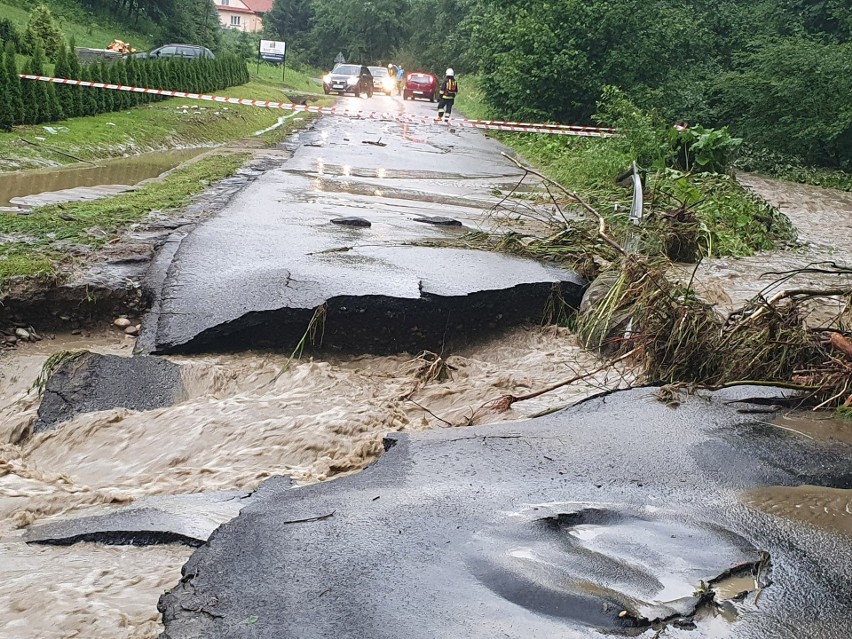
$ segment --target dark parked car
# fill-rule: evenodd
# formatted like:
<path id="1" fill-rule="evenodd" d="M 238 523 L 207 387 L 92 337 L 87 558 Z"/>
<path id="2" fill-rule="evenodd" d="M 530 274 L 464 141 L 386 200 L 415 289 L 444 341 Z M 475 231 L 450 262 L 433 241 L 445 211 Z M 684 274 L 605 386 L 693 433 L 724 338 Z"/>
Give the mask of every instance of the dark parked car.
<path id="1" fill-rule="evenodd" d="M 374 91 L 381 92 L 389 96 L 391 95 L 396 87 L 396 80 L 390 76 L 387 68 L 370 66 L 369 69 L 373 77 L 373 81 Z"/>
<path id="2" fill-rule="evenodd" d="M 325 95 L 334 92 L 340 95 L 347 93 L 352 93 L 357 97 L 366 92 L 368 98 L 373 96 L 373 76 L 365 65 L 349 64 L 337 64 L 332 71 L 323 78 L 323 87 Z"/>
<path id="3" fill-rule="evenodd" d="M 426 98 L 433 102 L 438 98 L 439 84 L 436 76 L 426 73 L 409 73 L 406 78 L 406 83 L 403 92 L 403 96 L 405 100 L 413 99 L 416 97 Z"/>
<path id="4" fill-rule="evenodd" d="M 173 58 L 191 60 L 202 58 L 212 59 L 215 58 L 214 54 L 207 48 L 195 45 L 181 44 L 166 44 L 151 51 L 134 54 L 135 58 Z"/>

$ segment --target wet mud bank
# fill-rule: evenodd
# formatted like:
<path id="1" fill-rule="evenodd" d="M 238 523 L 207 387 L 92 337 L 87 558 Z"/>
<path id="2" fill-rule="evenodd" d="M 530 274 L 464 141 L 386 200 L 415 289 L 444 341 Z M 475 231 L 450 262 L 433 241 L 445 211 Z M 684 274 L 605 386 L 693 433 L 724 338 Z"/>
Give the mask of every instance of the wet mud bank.
<path id="1" fill-rule="evenodd" d="M 695 637 L 799 638 L 804 628 L 813 638 L 846 638 L 852 547 L 830 527 L 779 516 L 750 506 L 749 491 L 772 486 L 798 486 L 803 475 L 828 485 L 849 466 L 850 445 L 808 440 L 764 425 L 742 409 L 751 397 L 776 398 L 772 389 L 738 388 L 687 401 L 675 410 L 655 400 L 649 388 L 619 392 L 546 417 L 515 423 L 397 435 L 382 458 L 363 472 L 332 482 L 294 489 L 271 478 L 256 492 L 257 500 L 224 526 L 186 564 L 180 584 L 159 600 L 167 630 L 162 637 L 312 637 L 560 636 L 580 639 L 613 635 Z M 249 542 L 253 553 L 240 551 Z"/>

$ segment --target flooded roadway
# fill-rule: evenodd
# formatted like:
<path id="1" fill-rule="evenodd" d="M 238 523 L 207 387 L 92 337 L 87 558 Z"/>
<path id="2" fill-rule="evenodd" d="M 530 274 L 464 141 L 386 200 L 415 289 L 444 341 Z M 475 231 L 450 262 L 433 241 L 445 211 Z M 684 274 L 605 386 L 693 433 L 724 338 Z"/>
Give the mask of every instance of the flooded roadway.
<path id="1" fill-rule="evenodd" d="M 447 356 L 448 376 L 430 380 L 423 362 L 412 355 L 331 357 L 288 364 L 289 351 L 172 358 L 183 365 L 184 398 L 174 406 L 144 413 L 118 409 L 79 416 L 55 431 L 26 438 L 36 418 L 38 396 L 30 387 L 51 352 L 81 349 L 131 356 L 134 341 L 111 329 L 87 338 L 62 335 L 3 354 L 0 472 L 0 510 L 4 581 L 0 588 L 0 635 L 12 637 L 154 637 L 161 631 L 156 599 L 179 578 L 180 567 L 192 551 L 184 546 L 112 547 L 89 543 L 60 547 L 23 544 L 24 525 L 111 511 L 144 497 L 221 490 L 254 490 L 265 478 L 282 473 L 305 483 L 359 470 L 382 454 L 382 439 L 388 431 L 441 428 L 468 423 L 482 404 L 503 394 L 532 391 L 594 364 L 594 358 L 582 352 L 566 330 L 551 328 L 512 328 L 494 340 L 471 343 Z M 268 179 L 243 192 L 232 207 L 231 235 L 245 231 L 245 213 L 263 208 L 271 213 L 270 224 L 283 224 L 306 209 L 327 218 L 355 213 L 374 219 L 371 237 L 340 227 L 332 245 L 393 244 L 416 238 L 441 238 L 457 232 L 410 221 L 414 215 L 449 215 L 474 228 L 489 223 L 484 215 L 493 199 L 489 185 L 512 175 L 514 169 L 499 158 L 499 147 L 479 136 L 412 126 L 396 132 L 392 125 L 324 119 L 316 129 L 291 141 L 295 162 L 281 162 Z M 506 414 L 485 414 L 472 421 L 518 419 L 623 383 L 619 372 L 603 372 L 584 383 L 516 406 Z M 358 106 L 385 102 L 384 108 L 428 112 L 430 105 L 377 97 Z M 233 263 L 252 264 L 245 252 L 264 245 L 246 242 Z M 381 137 L 390 145 L 384 148 L 361 144 Z M 268 250 L 288 249 L 284 239 Z M 410 153 L 420 153 L 425 160 L 411 160 Z M 476 152 L 479 164 L 468 165 Z M 375 149 L 387 152 L 377 160 Z"/>
<path id="2" fill-rule="evenodd" d="M 476 413 L 483 403 L 507 393 L 526 393 L 597 365 L 593 357 L 581 351 L 567 331 L 550 328 L 514 328 L 447 353 L 448 378 L 430 379 L 423 362 L 410 355 L 370 356 L 319 356 L 287 366 L 289 352 L 249 352 L 225 355 L 171 356 L 181 365 L 185 394 L 174 406 L 143 412 L 115 409 L 78 416 L 58 430 L 25 438 L 36 417 L 37 397 L 29 388 L 49 354 L 58 350 L 84 348 L 129 356 L 134 343 L 117 332 L 105 331 L 84 339 L 65 335 L 3 355 L 0 467 L 0 540 L 5 581 L 0 586 L 0 635 L 12 637 L 154 637 L 163 629 L 155 605 L 159 596 L 179 583 L 181 567 L 193 551 L 185 546 L 128 547 L 82 543 L 67 547 L 24 545 L 23 526 L 83 515 L 105 513 L 144 497 L 222 490 L 253 490 L 270 477 L 284 474 L 305 485 L 355 473 L 383 455 L 383 437 L 390 432 L 445 431 L 470 422 L 487 423 L 529 417 L 626 383 L 620 371 L 606 371 L 580 384 L 516 405 L 507 413 Z M 278 265 L 289 248 L 276 226 L 286 226 L 290 216 L 327 222 L 331 216 L 356 214 L 373 220 L 370 237 L 345 229 L 321 250 L 366 244 L 395 245 L 404 239 L 453 237 L 454 230 L 411 224 L 413 214 L 452 216 L 471 228 L 489 228 L 492 184 L 510 179 L 512 172 L 499 157 L 499 147 L 471 132 L 327 119 L 290 143 L 295 158 L 268 172 L 268 177 L 241 193 L 225 213 L 199 232 L 210 237 L 234 234 L 241 248 L 229 257 L 186 249 L 199 266 L 181 272 L 181 256 L 164 283 L 165 297 L 206 305 L 192 321 L 234 321 L 240 313 L 217 308 L 208 288 L 196 289 L 180 276 L 208 272 L 210 279 L 226 268 Z M 842 534 L 849 515 L 845 488 L 769 488 L 741 497 L 755 509 L 781 517 L 805 508 L 814 511 L 813 526 Z M 259 208 L 269 212 L 265 227 L 277 240 L 268 246 L 246 231 Z M 432 105 L 376 97 L 368 104 L 427 113 Z M 630 440 L 637 453 L 653 445 L 635 443 L 628 433 L 613 432 L 601 440 L 616 448 Z M 270 291 L 249 287 L 246 297 L 268 302 Z M 170 323 L 179 329 L 182 309 L 166 309 Z M 827 525 L 809 504 L 818 504 L 834 519 Z M 388 143 L 380 157 L 364 139 Z M 146 329 L 162 336 L 162 313 Z M 503 540 L 501 530 L 485 530 L 483 539 Z M 520 426 L 510 425 L 501 435 L 516 439 Z M 603 500 L 625 500 L 621 488 Z M 698 466 L 677 471 L 700 477 Z M 505 580 L 494 575 L 493 588 L 499 590 Z M 431 504 L 444 487 L 424 499 Z M 487 429 L 476 432 L 486 445 Z M 187 297 L 171 295 L 185 289 Z"/>

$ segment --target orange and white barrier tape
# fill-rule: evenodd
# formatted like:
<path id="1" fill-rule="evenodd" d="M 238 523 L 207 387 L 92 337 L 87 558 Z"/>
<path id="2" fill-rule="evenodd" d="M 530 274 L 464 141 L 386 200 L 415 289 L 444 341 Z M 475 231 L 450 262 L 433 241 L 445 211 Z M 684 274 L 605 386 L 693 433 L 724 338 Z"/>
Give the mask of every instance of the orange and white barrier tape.
<path id="1" fill-rule="evenodd" d="M 424 116 L 352 109 L 345 107 L 321 107 L 261 100 L 252 100 L 179 91 L 147 88 L 98 82 L 68 79 L 37 75 L 21 74 L 20 78 L 25 80 L 42 81 L 51 83 L 174 97 L 228 104 L 266 108 L 370 120 L 393 121 L 409 124 L 418 123 L 448 126 L 455 126 L 496 131 L 589 137 L 614 137 L 618 135 L 613 129 L 541 123 L 529 123 L 504 121 L 459 119 L 439 120 Z"/>

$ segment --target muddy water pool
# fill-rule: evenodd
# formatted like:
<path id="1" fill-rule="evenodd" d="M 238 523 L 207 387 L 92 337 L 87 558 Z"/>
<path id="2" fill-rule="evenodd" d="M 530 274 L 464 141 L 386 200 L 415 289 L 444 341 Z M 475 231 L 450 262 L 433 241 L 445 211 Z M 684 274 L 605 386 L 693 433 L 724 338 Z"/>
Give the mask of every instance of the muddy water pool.
<path id="1" fill-rule="evenodd" d="M 105 185 L 135 185 L 144 180 L 155 177 L 208 150 L 207 148 L 184 149 L 144 153 L 124 158 L 118 158 L 95 163 L 82 163 L 65 167 L 27 171 L 19 171 L 0 174 L 0 206 L 11 206 L 11 199 L 27 196 L 81 187 L 91 187 Z"/>
<path id="2" fill-rule="evenodd" d="M 155 604 L 163 589 L 176 583 L 191 549 L 183 546 L 109 547 L 86 543 L 68 547 L 28 546 L 22 542 L 23 526 L 53 518 L 100 512 L 147 496 L 233 489 L 253 490 L 263 479 L 283 473 L 305 484 L 360 470 L 382 454 L 382 436 L 389 431 L 409 431 L 467 423 L 481 405 L 506 393 L 522 394 L 594 367 L 596 362 L 562 329 L 536 327 L 516 330 L 447 358 L 449 378 L 424 380 L 424 362 L 410 356 L 334 358 L 296 362 L 283 372 L 288 356 L 268 353 L 170 358 L 182 365 L 186 399 L 173 407 L 139 413 L 120 409 L 78 416 L 60 428 L 25 440 L 38 408 L 38 395 L 29 387 L 52 352 L 85 348 L 102 353 L 131 355 L 132 340 L 108 329 L 86 337 L 61 336 L 0 354 L 0 567 L 6 577 L 0 585 L 0 635 L 7 637 L 155 637 L 161 630 Z M 475 422 L 519 419 L 625 383 L 622 372 L 610 371 L 532 401 L 518 403 L 507 413 L 479 412 Z"/>

